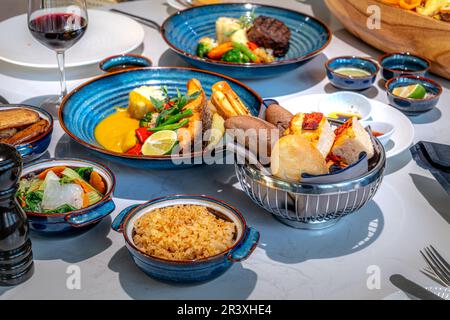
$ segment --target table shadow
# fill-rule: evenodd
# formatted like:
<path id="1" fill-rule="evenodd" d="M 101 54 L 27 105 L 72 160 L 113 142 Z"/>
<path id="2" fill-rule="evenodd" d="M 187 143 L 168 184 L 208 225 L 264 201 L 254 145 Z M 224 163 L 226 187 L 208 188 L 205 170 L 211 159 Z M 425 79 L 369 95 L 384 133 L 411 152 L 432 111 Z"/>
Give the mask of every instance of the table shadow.
<path id="1" fill-rule="evenodd" d="M 11 287 L 0 287 L 0 297 L 8 291 L 13 288 L 15 287 L 13 286 Z"/>
<path id="2" fill-rule="evenodd" d="M 390 158 L 386 161 L 385 176 L 396 172 L 400 170 L 407 165 L 408 165 L 412 158 L 411 154 L 408 148 L 401 153 L 395 156 Z"/>
<path id="3" fill-rule="evenodd" d="M 365 55 L 371 58 L 376 57 L 375 59 L 379 59 L 378 58 L 382 53 L 382 52 L 366 43 L 358 37 L 347 31 L 347 30 L 343 28 L 333 31 L 333 35 L 340 40 L 344 42 L 349 46 L 363 52 Z"/>
<path id="4" fill-rule="evenodd" d="M 304 65 L 294 70 L 278 76 L 264 79 L 238 79 L 256 91 L 263 97 L 271 97 L 282 96 L 291 94 L 306 90 L 320 83 L 326 76 L 324 65 L 328 58 L 323 52 L 309 61 Z M 169 49 L 162 54 L 158 63 L 161 66 L 171 66 L 192 67 L 177 54 Z"/>
<path id="5" fill-rule="evenodd" d="M 411 173 L 410 174 L 412 181 L 418 190 L 424 197 L 425 199 L 434 209 L 449 225 L 450 223 L 450 198 L 440 184 L 435 179 L 420 175 Z"/>
<path id="6" fill-rule="evenodd" d="M 370 88 L 363 90 L 357 91 L 353 91 L 353 92 L 364 95 L 365 96 L 370 99 L 375 99 L 377 96 L 379 91 L 378 90 L 375 86 L 371 86 Z M 344 91 L 348 91 L 349 90 L 345 90 L 334 87 L 331 83 L 329 83 L 325 85 L 324 90 L 327 93 L 332 93 Z"/>
<path id="7" fill-rule="evenodd" d="M 108 267 L 111 270 L 118 273 L 120 284 L 127 294 L 134 299 L 161 299 L 182 300 L 187 298 L 192 299 L 218 299 L 222 300 L 235 299 L 241 300 L 248 298 L 253 291 L 256 285 L 257 277 L 256 273 L 243 267 L 241 263 L 236 263 L 225 273 L 221 276 L 209 282 L 197 284 L 184 285 L 178 284 L 172 284 L 155 280 L 148 276 L 136 266 L 126 247 L 123 247 L 116 252 L 109 262 Z"/>
<path id="8" fill-rule="evenodd" d="M 35 260 L 62 260 L 71 263 L 76 263 L 81 262 L 96 256 L 111 246 L 113 242 L 107 237 L 111 229 L 111 217 L 109 216 L 92 228 L 80 233 L 75 233 L 64 235 L 47 236 L 31 232 L 31 237 L 33 249 L 33 255 Z"/>
<path id="9" fill-rule="evenodd" d="M 325 259 L 338 257 L 348 255 L 366 248 L 376 241 L 382 232 L 384 225 L 384 219 L 382 211 L 374 201 L 370 201 L 367 205 L 358 211 L 348 216 L 343 218 L 330 228 L 315 231 L 311 230 L 299 230 L 280 224 L 276 226 L 274 221 L 272 227 L 272 232 L 268 233 L 263 233 L 259 247 L 265 250 L 268 257 L 273 260 L 288 264 L 295 264 L 313 259 Z"/>

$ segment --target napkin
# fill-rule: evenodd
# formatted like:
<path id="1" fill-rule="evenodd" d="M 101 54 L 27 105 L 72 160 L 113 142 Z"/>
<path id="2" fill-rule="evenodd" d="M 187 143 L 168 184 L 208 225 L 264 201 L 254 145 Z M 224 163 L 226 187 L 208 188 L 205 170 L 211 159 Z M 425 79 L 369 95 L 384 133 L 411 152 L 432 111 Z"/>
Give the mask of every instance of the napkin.
<path id="1" fill-rule="evenodd" d="M 367 173 L 369 166 L 367 155 L 364 151 L 360 156 L 360 159 L 355 163 L 343 169 L 333 171 L 328 174 L 317 175 L 303 174 L 302 177 L 302 183 L 321 183 L 325 184 L 337 183 L 357 178 Z"/>
<path id="2" fill-rule="evenodd" d="M 450 196 L 450 146 L 448 145 L 441 144 L 423 141 L 421 141 L 416 144 L 409 149 L 411 153 L 413 158 L 419 166 L 430 171 L 435 178 L 447 192 Z"/>

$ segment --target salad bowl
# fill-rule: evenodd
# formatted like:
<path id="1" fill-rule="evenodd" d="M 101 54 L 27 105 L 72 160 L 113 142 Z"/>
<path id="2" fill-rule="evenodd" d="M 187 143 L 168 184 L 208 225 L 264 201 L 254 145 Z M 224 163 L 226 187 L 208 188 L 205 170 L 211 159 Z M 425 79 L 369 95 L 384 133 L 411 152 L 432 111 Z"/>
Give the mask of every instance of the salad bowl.
<path id="1" fill-rule="evenodd" d="M 274 6 L 246 3 L 229 3 L 200 6 L 177 12 L 166 20 L 161 27 L 161 33 L 164 39 L 171 49 L 192 65 L 199 68 L 216 72 L 236 78 L 254 79 L 272 77 L 295 69 L 306 63 L 319 54 L 327 47 L 331 40 L 331 32 L 325 24 L 315 18 L 299 12 Z M 251 15 L 266 16 L 280 20 L 291 30 L 290 46 L 286 56 L 269 63 L 238 63 L 218 61 L 206 58 L 201 58 L 196 54 L 197 44 L 202 37 L 214 37 L 215 23 L 219 17 L 228 17 L 237 18 Z"/>
<path id="2" fill-rule="evenodd" d="M 180 88 L 181 93 L 185 91 L 186 83 L 194 77 L 200 81 L 207 96 L 211 97 L 212 85 L 220 81 L 226 81 L 236 93 L 252 114 L 258 116 L 262 101 L 261 97 L 254 91 L 240 82 L 231 78 L 211 72 L 188 68 L 174 67 L 146 67 L 144 68 L 135 68 L 109 73 L 99 76 L 80 86 L 67 95 L 62 102 L 59 112 L 60 123 L 64 131 L 76 142 L 104 157 L 128 166 L 150 169 L 174 169 L 190 167 L 201 163 L 205 152 L 199 151 L 181 155 L 146 156 L 140 155 L 132 155 L 106 150 L 96 140 L 94 131 L 97 125 L 105 118 L 115 112 L 117 107 L 128 107 L 129 93 L 134 89 L 141 86 L 166 86 L 170 95 L 175 95 Z M 122 66 L 125 62 L 123 56 L 119 62 Z"/>
<path id="3" fill-rule="evenodd" d="M 112 195 L 115 187 L 115 177 L 110 169 L 98 163 L 87 160 L 64 158 L 52 159 L 43 160 L 24 166 L 21 177 L 23 178 L 35 173 L 40 173 L 46 169 L 61 166 L 76 168 L 85 167 L 90 167 L 101 176 L 106 186 L 106 191 L 102 198 L 94 204 L 82 209 L 63 213 L 46 213 L 26 212 L 31 230 L 43 234 L 58 234 L 84 231 L 94 226 L 111 213 L 115 209 L 115 205 L 112 199 Z"/>
<path id="4" fill-rule="evenodd" d="M 149 276 L 161 280 L 170 282 L 185 283 L 202 282 L 210 280 L 219 276 L 228 270 L 234 263 L 247 259 L 257 246 L 260 237 L 259 232 L 252 228 L 247 226 L 246 222 L 241 213 L 231 206 L 224 202 L 210 197 L 198 195 L 174 195 L 155 199 L 143 204 L 130 206 L 122 211 L 115 219 L 112 224 L 112 229 L 123 234 L 127 248 L 138 267 Z M 152 210 L 175 205 L 196 205 L 205 206 L 220 213 L 227 219 L 234 222 L 237 230 L 237 234 L 232 247 L 214 256 L 195 260 L 179 260 L 175 261 L 154 257 L 139 250 L 133 241 L 134 223 L 142 216 Z"/>

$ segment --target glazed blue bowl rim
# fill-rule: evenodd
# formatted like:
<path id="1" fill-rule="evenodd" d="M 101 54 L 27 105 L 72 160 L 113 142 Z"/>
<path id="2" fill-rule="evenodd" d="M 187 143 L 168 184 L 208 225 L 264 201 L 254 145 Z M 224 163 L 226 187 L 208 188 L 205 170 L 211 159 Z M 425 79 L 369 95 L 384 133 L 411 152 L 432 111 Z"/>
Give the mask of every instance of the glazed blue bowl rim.
<path id="1" fill-rule="evenodd" d="M 433 99 L 439 98 L 443 91 L 443 89 L 441 85 L 435 81 L 429 78 L 419 76 L 409 75 L 405 75 L 401 76 L 395 77 L 389 80 L 385 83 L 385 87 L 386 91 L 397 99 L 405 101 L 414 102 L 435 100 Z M 389 87 L 392 83 L 401 79 L 403 78 L 412 79 L 413 79 L 429 83 L 436 87 L 438 89 L 438 93 L 428 98 L 420 99 L 405 98 L 393 94 Z"/>
<path id="2" fill-rule="evenodd" d="M 197 199 L 211 201 L 221 206 L 235 214 L 242 223 L 243 231 L 239 239 L 237 239 L 233 245 L 225 250 L 213 256 L 194 260 L 169 260 L 152 256 L 145 253 L 138 249 L 133 242 L 128 237 L 127 232 L 123 231 L 122 234 L 127 244 L 140 255 L 154 261 L 175 265 L 181 265 L 201 263 L 213 260 L 217 258 L 225 255 L 240 245 L 245 236 L 247 227 L 247 222 L 241 213 L 237 209 L 226 202 L 210 196 L 189 194 L 177 194 L 175 195 L 169 195 L 156 198 L 143 203 L 130 210 L 130 211 L 125 218 L 122 224 L 123 226 L 122 230 L 126 230 L 128 224 L 134 215 L 143 209 L 153 204 L 161 202 L 168 201 L 175 199 Z M 255 249 L 256 245 L 251 250 L 250 254 Z"/>
<path id="3" fill-rule="evenodd" d="M 417 74 L 426 72 L 430 70 L 432 62 L 428 59 L 419 55 L 413 54 L 409 52 L 394 52 L 392 53 L 386 53 L 380 56 L 378 60 L 380 66 L 385 70 L 393 72 L 399 72 L 398 70 L 394 70 L 384 66 L 383 62 L 386 58 L 397 55 L 414 57 L 419 59 L 422 60 L 427 63 L 427 67 L 423 69 L 416 71 L 406 71 L 405 74 Z"/>
<path id="4" fill-rule="evenodd" d="M 87 148 L 101 153 L 112 156 L 126 159 L 145 160 L 154 160 L 165 161 L 173 159 L 178 160 L 187 160 L 199 157 L 210 151 L 206 150 L 203 150 L 199 152 L 192 152 L 188 154 L 179 156 L 169 155 L 157 156 L 135 155 L 130 155 L 112 151 L 94 145 L 82 140 L 76 136 L 67 128 L 63 115 L 64 108 L 68 100 L 76 93 L 83 88 L 101 79 L 108 77 L 112 77 L 119 74 L 131 72 L 139 72 L 147 70 L 182 70 L 211 75 L 218 77 L 242 87 L 251 93 L 259 101 L 261 106 L 263 104 L 263 100 L 257 92 L 245 84 L 233 78 L 215 72 L 188 67 L 142 67 L 138 68 L 126 69 L 113 72 L 109 72 L 95 77 L 81 84 L 64 97 L 61 103 L 58 114 L 60 125 L 65 132 L 67 134 L 75 141 Z"/>
<path id="5" fill-rule="evenodd" d="M 99 62 L 98 66 L 101 70 L 105 72 L 110 73 L 108 70 L 104 69 L 104 64 L 110 61 L 111 60 L 118 58 L 123 58 L 130 57 L 144 60 L 151 66 L 153 65 L 153 61 L 148 57 L 143 55 L 127 53 L 123 54 L 121 54 L 109 56 L 101 61 Z M 123 70 L 127 70 L 139 68 L 143 68 L 141 67 L 135 66 L 131 66 L 124 68 L 123 69 Z"/>
<path id="6" fill-rule="evenodd" d="M 54 124 L 54 122 L 53 118 L 48 112 L 41 108 L 25 104 L 0 104 L 0 111 L 2 108 L 13 109 L 18 109 L 22 108 L 25 109 L 29 109 L 45 115 L 47 119 L 45 120 L 49 121 L 49 126 L 46 131 L 41 134 L 38 136 L 30 140 L 14 146 L 17 147 L 15 148 L 19 147 L 34 143 L 42 139 L 52 132 Z"/>
<path id="7" fill-rule="evenodd" d="M 352 56 L 337 56 L 339 57 L 332 58 L 325 62 L 325 66 L 328 71 L 334 75 L 335 75 L 342 78 L 355 79 L 359 79 L 370 78 L 377 75 L 380 69 L 380 68 L 379 64 L 375 61 L 369 58 L 364 57 Z M 360 77 L 348 76 L 340 74 L 335 72 L 336 69 L 331 68 L 330 65 L 333 62 L 339 59 L 349 59 L 362 60 L 370 63 L 374 66 L 375 66 L 376 70 L 369 75 L 364 77 Z"/>
<path id="8" fill-rule="evenodd" d="M 95 208 L 101 205 L 108 200 L 112 199 L 112 195 L 116 185 L 116 179 L 114 174 L 110 168 L 105 165 L 99 163 L 91 160 L 80 158 L 49 158 L 29 163 L 22 168 L 27 169 L 34 166 L 52 162 L 53 161 L 74 161 L 83 162 L 88 165 L 92 165 L 100 167 L 106 171 L 110 176 L 112 183 L 110 190 L 96 203 L 88 207 L 64 213 L 54 213 L 48 214 L 44 213 L 26 212 L 27 216 L 38 217 L 57 217 L 70 216 L 74 214 L 82 214 Z M 41 169 L 36 169 L 37 171 Z M 21 180 L 23 177 L 21 175 Z"/>
<path id="9" fill-rule="evenodd" d="M 189 58 L 209 64 L 223 66 L 237 66 L 245 68 L 257 68 L 272 67 L 300 62 L 311 58 L 321 53 L 330 43 L 332 39 L 332 31 L 324 22 L 312 16 L 295 10 L 269 5 L 248 2 L 246 3 L 233 3 L 211 4 L 193 7 L 183 10 L 177 12 L 168 17 L 162 24 L 160 28 L 160 32 L 164 40 L 171 49 L 180 54 Z M 328 38 L 324 45 L 320 48 L 308 54 L 296 58 L 271 62 L 269 63 L 240 63 L 220 61 L 206 58 L 201 58 L 196 55 L 191 54 L 177 47 L 168 40 L 166 36 L 166 25 L 176 16 L 184 14 L 187 12 L 197 10 L 201 8 L 208 7 L 243 6 L 247 6 L 249 5 L 253 8 L 257 7 L 277 9 L 305 16 L 322 26 L 326 31 Z"/>

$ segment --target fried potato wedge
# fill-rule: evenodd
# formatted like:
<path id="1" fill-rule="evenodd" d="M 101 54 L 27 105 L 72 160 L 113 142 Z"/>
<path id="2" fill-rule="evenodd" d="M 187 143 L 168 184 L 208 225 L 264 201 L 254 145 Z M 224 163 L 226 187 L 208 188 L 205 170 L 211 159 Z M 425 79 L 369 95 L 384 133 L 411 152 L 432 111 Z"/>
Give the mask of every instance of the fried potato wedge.
<path id="1" fill-rule="evenodd" d="M 177 132 L 179 143 L 180 148 L 187 151 L 191 149 L 192 142 L 202 142 L 202 137 L 203 127 L 202 122 L 207 105 L 207 98 L 205 94 L 201 85 L 200 81 L 196 79 L 190 79 L 187 84 L 187 91 L 188 95 L 192 95 L 198 92 L 201 92 L 199 96 L 193 100 L 188 103 L 182 110 L 192 110 L 193 114 L 189 119 L 187 127 L 180 128 Z"/>
<path id="2" fill-rule="evenodd" d="M 212 88 L 213 94 L 212 92 L 211 100 L 216 108 L 218 113 L 225 119 L 235 116 L 246 115 L 250 115 L 249 111 L 245 105 L 239 97 L 233 90 L 227 82 L 221 81 L 213 85 Z"/>

